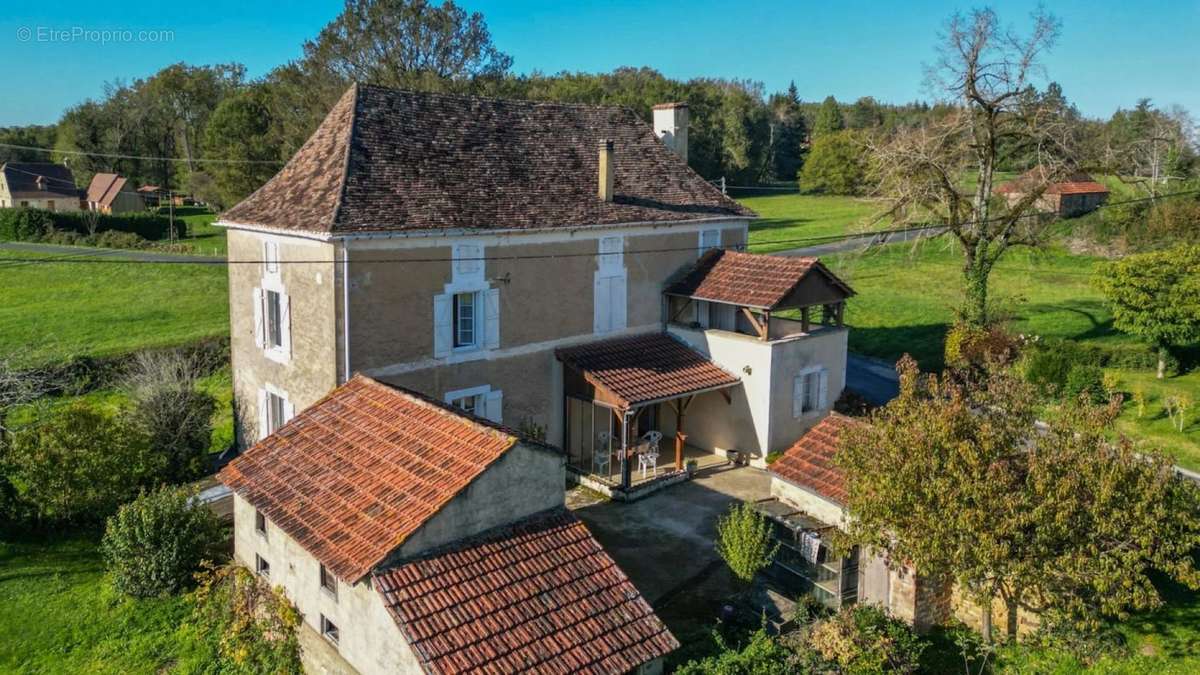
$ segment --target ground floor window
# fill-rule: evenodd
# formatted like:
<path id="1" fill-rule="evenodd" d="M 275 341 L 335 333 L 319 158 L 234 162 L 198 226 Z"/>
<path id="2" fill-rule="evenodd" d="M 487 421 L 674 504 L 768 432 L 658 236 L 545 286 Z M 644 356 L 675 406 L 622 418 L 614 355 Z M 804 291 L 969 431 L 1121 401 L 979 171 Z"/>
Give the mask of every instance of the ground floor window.
<path id="1" fill-rule="evenodd" d="M 443 400 L 467 413 L 490 420 L 501 424 L 503 417 L 503 397 L 501 391 L 492 389 L 489 384 L 480 386 L 446 392 Z"/>
<path id="2" fill-rule="evenodd" d="M 270 577 L 270 565 L 268 561 L 256 554 L 256 573 L 264 577 Z"/>
<path id="3" fill-rule="evenodd" d="M 339 642 L 340 636 L 338 626 L 328 619 L 325 615 L 320 615 L 320 622 L 321 632 L 323 636 L 335 644 Z"/>

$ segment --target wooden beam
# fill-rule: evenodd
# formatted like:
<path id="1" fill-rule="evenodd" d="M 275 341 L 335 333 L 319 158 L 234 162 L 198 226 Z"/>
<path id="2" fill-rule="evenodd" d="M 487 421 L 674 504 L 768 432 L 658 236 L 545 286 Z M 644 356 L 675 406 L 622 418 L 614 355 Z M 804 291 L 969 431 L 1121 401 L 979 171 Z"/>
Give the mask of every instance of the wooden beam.
<path id="1" fill-rule="evenodd" d="M 844 317 L 845 301 L 837 303 L 836 308 L 836 322 L 838 327 L 844 326 Z"/>
<path id="2" fill-rule="evenodd" d="M 801 314 L 802 332 L 806 334 L 810 333 L 811 325 L 811 306 L 805 306 L 801 308 Z"/>
<path id="3" fill-rule="evenodd" d="M 741 310 L 758 334 L 760 340 L 766 340 L 766 329 L 758 320 L 750 310 L 751 309 L 742 306 Z"/>

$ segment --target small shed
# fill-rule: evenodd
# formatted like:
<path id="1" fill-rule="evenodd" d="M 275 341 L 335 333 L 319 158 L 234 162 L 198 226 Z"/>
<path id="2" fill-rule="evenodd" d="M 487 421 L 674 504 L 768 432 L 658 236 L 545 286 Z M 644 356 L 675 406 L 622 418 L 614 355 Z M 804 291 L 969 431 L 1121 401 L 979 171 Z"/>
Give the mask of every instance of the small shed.
<path id="1" fill-rule="evenodd" d="M 1063 218 L 1079 216 L 1094 210 L 1107 201 L 1109 189 L 1085 173 L 1075 173 L 1061 181 L 1053 182 L 1048 185 L 1037 203 L 1039 209 L 1052 212 Z M 998 194 L 1003 195 L 1010 205 L 1017 203 L 1043 182 L 1039 169 L 1031 169 L 1017 178 L 1001 185 L 995 190 Z"/>

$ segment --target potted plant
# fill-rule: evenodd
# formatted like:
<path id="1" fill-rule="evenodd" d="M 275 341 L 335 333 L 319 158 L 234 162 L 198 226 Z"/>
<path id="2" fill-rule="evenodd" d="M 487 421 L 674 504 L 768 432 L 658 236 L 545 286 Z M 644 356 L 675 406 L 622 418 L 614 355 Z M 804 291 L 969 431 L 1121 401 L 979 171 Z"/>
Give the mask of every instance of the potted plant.
<path id="1" fill-rule="evenodd" d="M 697 460 L 693 459 L 688 459 L 685 464 L 685 468 L 689 478 L 693 476 L 696 472 L 698 468 L 698 464 Z"/>

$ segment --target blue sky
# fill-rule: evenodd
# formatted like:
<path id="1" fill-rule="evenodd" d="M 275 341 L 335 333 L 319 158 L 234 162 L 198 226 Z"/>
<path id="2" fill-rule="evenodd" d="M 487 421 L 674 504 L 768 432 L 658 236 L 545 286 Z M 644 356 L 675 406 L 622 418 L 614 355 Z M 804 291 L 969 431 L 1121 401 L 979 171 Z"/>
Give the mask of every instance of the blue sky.
<path id="1" fill-rule="evenodd" d="M 803 99 L 819 99 L 829 94 L 848 101 L 867 94 L 884 101 L 901 102 L 923 97 L 922 64 L 932 59 L 936 31 L 947 15 L 970 4 L 916 0 L 906 2 L 818 1 L 759 2 L 614 0 L 607 2 L 461 0 L 466 8 L 483 12 L 499 48 L 513 56 L 516 71 L 605 71 L 621 65 L 648 65 L 672 77 L 720 76 L 762 80 L 769 91 L 781 89 L 794 79 Z M 287 2 L 286 9 L 248 0 L 239 1 L 94 3 L 89 2 L 16 3 L 0 16 L 0 60 L 6 73 L 4 95 L 0 97 L 0 125 L 54 122 L 65 107 L 101 93 L 104 81 L 148 75 L 171 62 L 207 63 L 240 61 L 254 77 L 301 54 L 301 44 L 341 10 L 337 0 Z M 1161 105 L 1182 104 L 1200 117 L 1200 45 L 1200 0 L 1158 3 L 1151 10 L 1136 1 L 1058 0 L 1051 7 L 1064 23 L 1062 40 L 1046 60 L 1049 73 L 1086 115 L 1105 116 L 1145 95 Z M 1022 25 L 1036 2 L 996 3 L 1003 19 Z M 101 44 L 98 35 L 72 37 L 74 29 L 132 31 L 133 41 Z M 172 30 L 169 41 L 138 41 L 138 32 Z M 47 29 L 67 31 L 66 40 L 52 38 Z"/>

